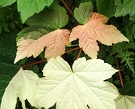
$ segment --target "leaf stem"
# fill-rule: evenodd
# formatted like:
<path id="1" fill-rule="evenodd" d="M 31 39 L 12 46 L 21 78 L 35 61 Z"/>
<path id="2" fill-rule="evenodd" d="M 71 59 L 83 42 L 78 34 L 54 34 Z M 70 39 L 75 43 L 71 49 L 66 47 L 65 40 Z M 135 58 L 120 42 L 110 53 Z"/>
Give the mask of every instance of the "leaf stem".
<path id="1" fill-rule="evenodd" d="M 22 66 L 23 69 L 26 67 L 32 66 L 46 61 L 46 59 L 45 59 L 35 62 L 23 65 Z M 81 48 L 77 47 L 70 50 L 68 50 L 64 53 L 68 53 L 74 51 Z"/>
<path id="2" fill-rule="evenodd" d="M 82 52 L 82 48 L 81 48 L 78 54 L 77 59 L 81 57 L 80 56 Z"/>
<path id="3" fill-rule="evenodd" d="M 64 0 L 61 0 L 61 1 L 70 13 L 74 18 L 74 15 L 72 11 L 68 6 Z"/>
<path id="4" fill-rule="evenodd" d="M 46 61 L 46 59 L 44 59 L 42 60 L 28 64 L 22 65 L 23 70 L 26 66 L 27 67 L 32 66 Z"/>
<path id="5" fill-rule="evenodd" d="M 64 53 L 68 53 L 79 49 L 81 48 L 77 47 L 70 50 L 68 50 Z"/>
<path id="6" fill-rule="evenodd" d="M 122 76 L 120 70 L 120 69 L 118 60 L 115 56 L 116 60 L 117 67 L 119 71 L 118 70 L 120 81 L 121 85 L 123 86 L 124 85 L 123 82 Z"/>

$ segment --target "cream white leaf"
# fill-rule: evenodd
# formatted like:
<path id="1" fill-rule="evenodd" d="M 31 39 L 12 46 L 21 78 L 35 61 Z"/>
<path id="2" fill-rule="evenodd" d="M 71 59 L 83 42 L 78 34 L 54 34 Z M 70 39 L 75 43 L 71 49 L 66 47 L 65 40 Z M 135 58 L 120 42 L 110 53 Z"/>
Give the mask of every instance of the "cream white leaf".
<path id="1" fill-rule="evenodd" d="M 134 109 L 135 107 L 135 97 L 126 95 L 119 95 L 119 96 L 116 100 L 116 106 L 117 108 L 115 109 Z"/>
<path id="2" fill-rule="evenodd" d="M 38 85 L 38 89 L 36 97 L 37 104 L 41 107 L 45 107 L 47 109 L 52 106 L 56 103 L 56 109 L 88 109 L 87 105 L 88 106 L 92 109 L 114 109 L 116 108 L 114 100 L 118 96 L 118 92 L 116 88 L 110 83 L 103 81 L 111 77 L 117 70 L 112 67 L 108 64 L 103 61 L 104 60 L 96 59 L 87 60 L 84 58 L 80 58 L 73 63 L 73 65 L 72 70 L 70 67 L 68 63 L 60 57 L 58 57 L 55 59 L 53 58 L 48 61 L 43 70 L 44 77 L 40 79 L 39 80 Z"/>
<path id="3" fill-rule="evenodd" d="M 36 74 L 31 71 L 27 70 L 23 70 L 21 68 L 18 72 L 12 79 L 9 83 L 7 87 L 6 88 L 6 89 L 2 98 L 1 109 L 15 109 L 17 97 L 19 97 L 19 98 L 22 103 L 23 109 L 27 108 L 25 106 L 24 100 L 25 102 L 26 98 L 32 106 L 37 106 L 35 102 L 34 95 L 35 97 L 35 92 L 37 89 L 37 87 L 36 82 L 37 82 L 39 78 Z"/>

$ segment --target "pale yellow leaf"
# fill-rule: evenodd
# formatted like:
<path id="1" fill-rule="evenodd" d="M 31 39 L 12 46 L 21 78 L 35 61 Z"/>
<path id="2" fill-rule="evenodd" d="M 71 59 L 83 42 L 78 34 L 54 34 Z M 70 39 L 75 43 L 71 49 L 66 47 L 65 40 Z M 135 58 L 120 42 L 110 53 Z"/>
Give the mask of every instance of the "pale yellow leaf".
<path id="1" fill-rule="evenodd" d="M 17 100 L 17 97 L 19 97 L 19 98 L 22 103 L 23 109 L 25 109 L 26 108 L 24 102 L 27 99 L 32 106 L 37 106 L 37 104 L 35 102 L 35 93 L 37 89 L 37 85 L 36 82 L 37 82 L 39 78 L 36 74 L 31 71 L 25 70 L 20 69 L 18 72 L 12 79 L 9 83 L 6 89 L 2 98 L 1 107 L 1 109 L 15 109 L 16 104 Z"/>
<path id="2" fill-rule="evenodd" d="M 111 77 L 117 70 L 111 67 L 112 66 L 104 62 L 104 61 L 99 59 L 95 59 L 87 60 L 84 58 L 80 58 L 73 63 L 73 65 L 72 70 L 69 65 L 69 64 L 60 57 L 50 59 L 43 69 L 43 73 L 45 77 L 39 79 L 38 85 L 38 89 L 36 97 L 37 104 L 41 107 L 45 107 L 47 109 L 52 106 L 56 103 L 56 109 L 88 109 L 87 105 L 88 106 L 92 109 L 114 109 L 116 108 L 114 100 L 118 95 L 118 92 L 114 85 L 110 83 L 103 81 Z"/>
<path id="3" fill-rule="evenodd" d="M 116 100 L 116 106 L 117 108 L 115 109 L 134 109 L 135 107 L 135 97 L 126 95 L 119 95 L 119 96 Z"/>

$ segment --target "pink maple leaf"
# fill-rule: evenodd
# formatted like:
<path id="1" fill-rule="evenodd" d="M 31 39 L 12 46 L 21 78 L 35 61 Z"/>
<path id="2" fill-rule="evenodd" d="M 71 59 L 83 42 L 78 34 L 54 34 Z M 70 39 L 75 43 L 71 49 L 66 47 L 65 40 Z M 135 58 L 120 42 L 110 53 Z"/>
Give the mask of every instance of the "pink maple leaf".
<path id="1" fill-rule="evenodd" d="M 15 63 L 21 59 L 25 58 L 26 57 L 32 57 L 30 56 L 36 57 L 43 51 L 46 46 L 45 57 L 47 58 L 56 57 L 62 55 L 65 51 L 65 45 L 69 43 L 69 32 L 70 34 L 69 30 L 65 29 L 59 29 L 54 31 L 53 31 L 43 36 L 36 40 L 33 39 L 29 39 L 23 40 L 17 44 L 18 48 L 17 49 L 16 57 L 14 63 Z"/>
<path id="2" fill-rule="evenodd" d="M 97 13 L 92 13 L 92 16 L 87 23 L 83 25 L 79 25 L 73 28 L 71 34 L 70 33 L 70 37 L 69 41 L 72 42 L 72 41 L 77 39 L 78 37 L 79 39 L 79 44 L 80 48 L 82 48 L 85 53 L 92 58 L 97 58 L 97 52 L 99 51 L 99 47 L 97 41 L 99 41 L 103 44 L 108 45 L 112 45 L 114 42 L 114 44 L 120 42 L 125 41 L 129 41 L 115 26 L 111 25 L 107 25 L 105 24 L 108 20 L 108 18 L 104 16 Z"/>
<path id="3" fill-rule="evenodd" d="M 70 34 L 69 30 L 63 29 L 59 29 L 61 30 L 56 30 L 58 31 L 51 33 L 53 34 L 49 34 L 46 36 L 45 45 L 46 47 L 45 56 L 47 59 L 52 58 L 54 58 L 58 56 L 62 56 L 60 55 L 65 53 L 65 44 L 66 46 L 69 42 L 69 34 Z"/>

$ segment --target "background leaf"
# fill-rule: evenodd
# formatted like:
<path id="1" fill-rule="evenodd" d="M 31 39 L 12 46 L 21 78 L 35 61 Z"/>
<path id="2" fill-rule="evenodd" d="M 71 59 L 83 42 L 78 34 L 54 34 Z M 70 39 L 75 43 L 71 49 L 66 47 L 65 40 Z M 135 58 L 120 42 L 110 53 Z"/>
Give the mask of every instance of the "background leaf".
<path id="1" fill-rule="evenodd" d="M 113 17 L 115 12 L 116 7 L 115 4 L 115 0 L 96 0 L 97 9 L 98 13 L 102 14 L 110 18 L 111 17 Z"/>
<path id="2" fill-rule="evenodd" d="M 116 99 L 116 109 L 134 109 L 135 105 L 135 97 L 130 96 L 126 96 L 125 94 L 125 96 L 121 95 Z"/>
<path id="3" fill-rule="evenodd" d="M 1 103 L 1 99 L 5 90 L 5 89 L 7 86 L 9 82 L 19 69 L 20 67 L 19 65 L 15 65 L 13 64 L 16 52 L 16 44 L 15 40 L 16 36 L 16 31 L 15 33 L 12 29 L 12 34 L 11 32 L 9 36 L 9 33 L 3 32 L 0 36 L 0 101 Z"/>
<path id="4" fill-rule="evenodd" d="M 50 6 L 53 2 L 55 0 L 18 0 L 17 3 L 19 13 L 20 12 L 23 24 L 29 17 L 30 17 L 36 13 L 38 13 L 43 10 L 45 6 Z"/>
<path id="5" fill-rule="evenodd" d="M 116 0 L 115 0 L 117 5 L 115 16 L 117 17 L 120 16 L 124 16 L 128 14 L 131 16 L 135 15 L 135 5 L 134 7 L 135 0 L 124 0 L 123 3 L 121 3 Z M 118 5 L 118 3 L 119 3 L 119 4 Z"/>
<path id="6" fill-rule="evenodd" d="M 59 5 L 55 3 L 50 7 L 48 8 L 50 9 L 46 9 L 40 13 L 36 15 L 35 15 L 29 19 L 28 19 L 26 23 L 31 26 L 35 26 L 41 28 L 45 28 L 43 29 L 49 30 L 51 31 L 56 30 L 65 26 L 68 22 L 68 15 L 66 14 L 66 10 L 62 7 Z"/>
<path id="7" fill-rule="evenodd" d="M 18 0 L 0 0 L 0 5 L 2 5 L 4 7 L 12 4 Z"/>
<path id="8" fill-rule="evenodd" d="M 75 8 L 74 12 L 74 16 L 79 23 L 81 24 L 85 24 L 91 16 L 91 12 L 93 11 L 93 6 L 91 2 L 84 2 L 86 3 L 81 3 L 79 6 L 79 8 Z"/>
<path id="9" fill-rule="evenodd" d="M 37 27 L 37 28 L 33 26 L 31 27 L 29 27 L 24 29 L 17 34 L 18 36 L 16 39 L 17 44 L 18 43 L 23 40 L 29 39 L 33 39 L 36 40 L 44 35 L 47 35 L 45 34 L 49 33 L 49 31 L 44 29 L 40 28 Z"/>
<path id="10" fill-rule="evenodd" d="M 9 83 L 9 84 L 6 88 L 6 89 L 2 98 L 1 109 L 6 109 L 6 108 L 10 109 L 14 109 L 16 105 L 17 97 L 19 97 L 19 98 L 22 103 L 22 105 L 23 109 L 27 108 L 25 106 L 25 101 L 26 99 L 32 104 L 30 105 L 37 106 L 35 102 L 34 95 L 35 97 L 35 93 L 37 89 L 37 84 L 36 84 L 38 79 L 39 79 L 37 75 L 33 72 L 32 71 L 24 70 L 20 69 L 18 72 L 12 79 Z M 8 101 L 8 105 L 7 103 Z"/>
<path id="11" fill-rule="evenodd" d="M 128 82 L 125 84 L 124 85 L 121 89 L 120 91 L 122 95 L 124 95 L 135 96 L 135 80 L 130 81 L 132 82 Z"/>

